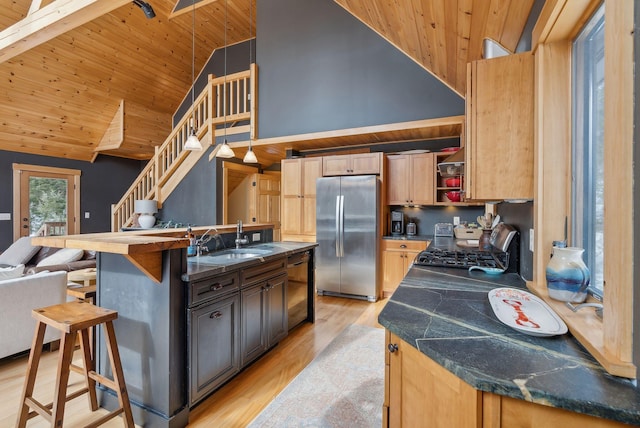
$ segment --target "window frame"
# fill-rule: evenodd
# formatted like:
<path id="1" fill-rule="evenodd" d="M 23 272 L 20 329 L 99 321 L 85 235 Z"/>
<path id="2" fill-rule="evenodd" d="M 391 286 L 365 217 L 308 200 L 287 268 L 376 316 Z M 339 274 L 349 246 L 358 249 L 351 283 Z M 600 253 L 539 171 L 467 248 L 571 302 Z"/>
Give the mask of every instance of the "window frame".
<path id="1" fill-rule="evenodd" d="M 593 121 L 579 125 L 584 117 L 594 118 L 595 113 L 592 108 L 595 94 L 593 87 L 597 66 L 593 66 L 593 62 L 587 62 L 592 67 L 583 67 L 585 60 L 590 60 L 593 44 L 593 36 L 601 32 L 603 46 L 604 45 L 604 3 L 593 14 L 572 43 L 572 98 L 574 102 L 572 108 L 572 221 L 573 226 L 571 234 L 573 241 L 569 244 L 585 249 L 584 257 L 587 265 L 591 270 L 591 285 L 588 291 L 601 302 L 603 294 L 602 282 L 604 261 L 598 259 L 596 231 L 597 214 L 595 206 L 597 205 L 596 189 L 597 183 L 595 169 L 596 162 L 604 163 L 603 151 L 596 153 L 596 148 L 603 148 L 605 141 L 597 141 Z M 598 58 L 604 62 L 604 46 Z M 600 130 L 604 135 L 604 118 L 603 116 Z"/>
<path id="2" fill-rule="evenodd" d="M 562 303 L 549 298 L 546 288 L 545 273 L 553 241 L 564 235 L 565 220 L 571 216 L 571 158 L 572 124 L 571 80 L 572 42 L 602 1 L 546 0 L 533 32 L 532 43 L 536 64 L 535 115 L 535 170 L 534 225 L 535 235 L 533 280 L 527 284 L 532 291 L 543 298 L 563 319 L 576 339 L 613 375 L 630 378 L 637 378 L 636 359 L 633 354 L 634 296 L 633 158 L 634 98 L 633 60 L 634 52 L 634 1 L 604 0 L 606 21 L 605 32 L 605 156 L 605 188 L 612 184 L 617 191 L 605 193 L 604 274 L 604 314 L 601 321 L 592 309 L 587 308 L 573 312 Z"/>
<path id="3" fill-rule="evenodd" d="M 18 239 L 21 235 L 21 221 L 20 216 L 23 199 L 23 192 L 21 186 L 21 175 L 24 173 L 39 175 L 46 177 L 61 178 L 73 183 L 73 193 L 67 196 L 69 204 L 68 219 L 68 234 L 77 234 L 81 233 L 80 228 L 80 180 L 81 170 L 34 165 L 14 163 L 12 166 L 13 170 L 13 229 L 14 241 Z"/>

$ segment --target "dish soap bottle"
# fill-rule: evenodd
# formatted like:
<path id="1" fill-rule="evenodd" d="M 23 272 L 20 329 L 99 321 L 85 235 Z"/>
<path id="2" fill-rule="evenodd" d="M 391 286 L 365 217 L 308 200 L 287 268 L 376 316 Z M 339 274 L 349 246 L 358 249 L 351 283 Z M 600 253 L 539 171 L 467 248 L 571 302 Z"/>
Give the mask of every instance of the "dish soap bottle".
<path id="1" fill-rule="evenodd" d="M 187 248 L 187 255 L 188 257 L 197 255 L 196 254 L 196 241 L 195 236 L 192 230 L 191 226 L 188 226 L 186 235 L 185 236 L 189 241 L 189 245 Z"/>

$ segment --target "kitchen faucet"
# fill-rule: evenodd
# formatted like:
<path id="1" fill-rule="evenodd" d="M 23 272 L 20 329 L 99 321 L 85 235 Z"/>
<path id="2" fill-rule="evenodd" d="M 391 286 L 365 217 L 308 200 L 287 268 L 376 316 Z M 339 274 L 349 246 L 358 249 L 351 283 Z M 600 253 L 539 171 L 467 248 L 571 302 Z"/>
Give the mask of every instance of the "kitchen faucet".
<path id="1" fill-rule="evenodd" d="M 245 245 L 249 243 L 249 242 L 246 236 L 242 237 L 243 229 L 242 220 L 238 220 L 237 225 L 237 230 L 235 243 L 236 245 L 236 249 L 242 248 L 241 247 L 241 245 L 245 244 Z"/>

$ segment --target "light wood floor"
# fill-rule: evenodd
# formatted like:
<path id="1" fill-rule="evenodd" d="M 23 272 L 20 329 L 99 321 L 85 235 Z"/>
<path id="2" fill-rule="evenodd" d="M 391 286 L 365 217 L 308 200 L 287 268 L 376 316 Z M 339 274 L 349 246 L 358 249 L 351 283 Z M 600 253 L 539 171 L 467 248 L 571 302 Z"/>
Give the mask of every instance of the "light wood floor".
<path id="1" fill-rule="evenodd" d="M 316 320 L 314 324 L 306 323 L 296 328 L 282 341 L 265 355 L 193 409 L 190 414 L 189 427 L 244 427 L 267 406 L 278 393 L 307 365 L 349 324 L 361 324 L 382 328 L 377 322 L 377 315 L 386 303 L 386 299 L 374 303 L 358 300 L 324 296 L 316 296 Z M 15 358 L 0 360 L 0 428 L 14 427 L 16 419 L 28 356 L 26 354 Z M 38 374 L 34 396 L 41 402 L 47 403 L 52 401 L 55 378 L 57 352 L 43 354 Z M 88 401 L 85 395 L 68 402 L 65 411 L 65 427 L 83 426 L 96 418 L 98 413 L 107 413 L 104 409 L 93 413 L 88 410 Z M 69 392 L 81 388 L 84 382 L 78 374 L 71 372 Z M 42 418 L 36 417 L 28 422 L 27 427 L 48 427 Z M 121 419 L 117 418 L 102 426 L 107 427 L 123 427 Z"/>

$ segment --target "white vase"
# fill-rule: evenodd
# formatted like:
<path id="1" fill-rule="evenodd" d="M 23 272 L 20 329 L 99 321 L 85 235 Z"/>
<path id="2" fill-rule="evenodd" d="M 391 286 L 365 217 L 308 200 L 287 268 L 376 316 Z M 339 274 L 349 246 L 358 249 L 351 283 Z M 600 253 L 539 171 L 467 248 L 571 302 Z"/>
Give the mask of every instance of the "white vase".
<path id="1" fill-rule="evenodd" d="M 566 302 L 581 303 L 587 298 L 587 291 L 590 281 L 590 272 L 583 260 L 582 256 L 584 249 L 576 247 L 553 247 L 553 254 L 546 268 L 546 277 L 549 296 L 554 299 Z"/>
<path id="2" fill-rule="evenodd" d="M 141 214 L 138 218 L 138 224 L 139 222 L 141 228 L 148 229 L 152 228 L 155 225 L 156 219 L 153 215 L 147 214 Z"/>

